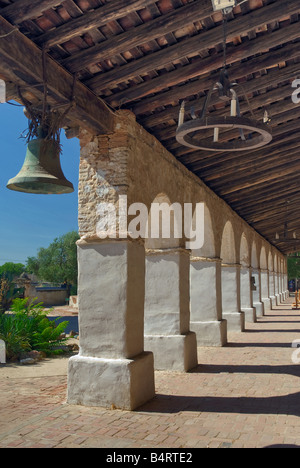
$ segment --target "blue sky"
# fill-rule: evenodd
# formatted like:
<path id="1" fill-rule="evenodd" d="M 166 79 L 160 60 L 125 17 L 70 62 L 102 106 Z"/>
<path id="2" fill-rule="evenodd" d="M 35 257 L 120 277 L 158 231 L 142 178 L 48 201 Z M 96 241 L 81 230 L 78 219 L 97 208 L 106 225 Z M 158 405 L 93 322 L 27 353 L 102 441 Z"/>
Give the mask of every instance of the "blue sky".
<path id="1" fill-rule="evenodd" d="M 26 145 L 24 140 L 19 138 L 21 134 L 27 127 L 27 120 L 23 113 L 23 108 L 4 103 L 0 105 L 0 132 L 1 144 L 0 149 L 1 153 L 0 160 L 0 265 L 6 262 L 26 263 L 27 257 L 36 255 L 39 248 L 48 246 L 55 238 L 73 230 L 78 230 L 78 194 L 79 146 L 78 138 L 67 140 L 63 130 L 61 134 L 62 151 L 61 164 L 65 177 L 74 184 L 74 193 L 59 195 L 36 195 L 12 191 L 6 188 L 7 181 L 16 175 L 22 167 L 26 152 Z"/>

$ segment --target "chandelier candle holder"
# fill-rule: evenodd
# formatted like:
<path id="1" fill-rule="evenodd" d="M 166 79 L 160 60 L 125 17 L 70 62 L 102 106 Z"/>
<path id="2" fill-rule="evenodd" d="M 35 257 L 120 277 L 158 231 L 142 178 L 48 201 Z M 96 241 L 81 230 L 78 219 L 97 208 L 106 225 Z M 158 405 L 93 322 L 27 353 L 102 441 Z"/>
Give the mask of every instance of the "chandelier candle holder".
<path id="1" fill-rule="evenodd" d="M 224 38 L 223 45 L 224 63 L 219 78 L 210 89 L 206 97 L 200 117 L 198 119 L 193 110 L 191 112 L 192 120 L 185 121 L 185 101 L 181 103 L 179 114 L 178 125 L 176 133 L 176 139 L 178 143 L 191 148 L 215 152 L 253 150 L 266 145 L 272 140 L 268 117 L 265 112 L 261 121 L 256 119 L 252 111 L 246 93 L 245 97 L 248 102 L 252 118 L 242 117 L 240 111 L 239 98 L 234 88 L 237 84 L 230 81 L 227 73 L 226 56 L 226 51 L 227 39 L 226 34 L 227 16 L 238 3 L 234 0 L 212 0 L 212 3 L 214 11 L 222 11 L 223 15 Z M 226 102 L 230 101 L 230 116 L 215 116 L 207 115 L 207 111 L 209 107 L 212 94 L 217 90 L 220 101 Z M 238 132 L 238 136 L 227 141 L 220 141 L 220 130 L 234 130 L 235 128 Z M 212 129 L 214 135 L 210 138 L 203 138 L 203 131 Z"/>
<path id="2" fill-rule="evenodd" d="M 238 151 L 256 149 L 266 145 L 272 140 L 272 136 L 270 128 L 267 122 L 268 118 L 264 115 L 261 122 L 254 119 L 241 116 L 238 95 L 232 87 L 235 86 L 229 82 L 226 72 L 222 70 L 219 81 L 216 82 L 207 95 L 201 114 L 198 119 L 192 111 L 192 120 L 184 122 L 185 110 L 185 102 L 183 101 L 180 108 L 176 138 L 179 143 L 187 147 L 209 151 Z M 226 116 L 211 116 L 206 114 L 208 109 L 212 93 L 218 89 L 220 101 L 230 100 L 230 115 Z M 221 129 L 230 130 L 237 129 L 239 133 L 239 137 L 226 142 L 219 141 Z M 211 128 L 213 132 L 213 137 L 204 139 L 202 132 Z"/>

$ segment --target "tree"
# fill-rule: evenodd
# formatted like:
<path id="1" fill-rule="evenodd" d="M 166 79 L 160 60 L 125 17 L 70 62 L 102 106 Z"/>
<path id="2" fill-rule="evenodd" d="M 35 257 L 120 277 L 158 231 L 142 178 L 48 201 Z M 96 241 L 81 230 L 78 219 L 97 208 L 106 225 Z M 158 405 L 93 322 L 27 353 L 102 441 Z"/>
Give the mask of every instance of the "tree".
<path id="1" fill-rule="evenodd" d="M 40 280 L 57 283 L 67 283 L 76 286 L 77 282 L 78 267 L 77 266 L 77 249 L 76 242 L 79 238 L 79 235 L 75 230 L 55 239 L 47 248 L 40 248 L 36 257 L 28 257 L 26 267 L 27 272 L 35 274 Z"/>
<path id="2" fill-rule="evenodd" d="M 8 262 L 0 266 L 0 278 L 4 278 L 4 277 L 11 281 L 15 278 L 20 276 L 25 270 L 25 265 L 19 263 Z"/>
<path id="3" fill-rule="evenodd" d="M 291 279 L 300 278 L 300 258 L 299 253 L 296 253 L 292 255 L 294 256 L 289 256 L 288 255 L 287 260 L 288 278 Z"/>

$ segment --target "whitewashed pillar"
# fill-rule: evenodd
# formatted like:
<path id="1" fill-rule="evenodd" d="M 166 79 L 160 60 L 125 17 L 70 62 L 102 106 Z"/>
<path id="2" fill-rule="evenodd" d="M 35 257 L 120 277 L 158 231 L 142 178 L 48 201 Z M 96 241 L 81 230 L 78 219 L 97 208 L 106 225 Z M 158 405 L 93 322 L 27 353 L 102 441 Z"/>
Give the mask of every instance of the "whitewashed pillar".
<path id="1" fill-rule="evenodd" d="M 275 290 L 275 295 L 276 305 L 278 305 L 280 304 L 280 300 L 279 285 L 279 274 L 278 272 L 274 272 L 274 276 Z"/>
<path id="2" fill-rule="evenodd" d="M 153 352 L 155 370 L 187 371 L 197 366 L 197 347 L 196 334 L 190 331 L 189 272 L 190 252 L 182 248 L 171 248 L 169 249 L 147 249 L 146 262 L 145 321 L 145 349 Z"/>
<path id="3" fill-rule="evenodd" d="M 240 292 L 240 264 L 228 264 L 222 263 L 222 313 L 223 319 L 227 319 L 227 325 L 228 331 L 244 331 L 245 327 L 245 313 L 241 311 Z"/>
<path id="4" fill-rule="evenodd" d="M 104 221 L 99 212 L 101 204 L 109 202 L 113 207 L 118 208 L 120 194 L 128 195 L 128 163 L 133 158 L 125 119 L 113 135 L 95 137 L 82 130 L 80 135 L 81 153 L 79 176 L 79 227 L 80 239 L 77 243 L 78 249 L 78 299 L 80 346 L 79 355 L 69 358 L 67 403 L 90 406 L 114 407 L 127 410 L 133 410 L 155 396 L 153 354 L 144 350 L 145 253 L 143 239 L 132 239 L 121 221 L 121 217 L 117 217 L 115 225 Z M 130 186 L 134 188 L 134 180 Z"/>
<path id="5" fill-rule="evenodd" d="M 256 317 L 260 317 L 264 315 L 264 305 L 262 301 L 261 294 L 261 273 L 259 268 L 252 268 L 252 277 L 254 277 L 255 281 L 254 286 L 255 284 L 255 290 L 253 290 L 253 305 L 256 309 Z"/>
<path id="6" fill-rule="evenodd" d="M 190 291 L 191 319 L 190 326 L 192 331 L 196 333 L 198 346 L 224 346 L 227 342 L 227 321 L 222 319 L 222 301 L 221 278 L 221 262 L 220 258 L 195 257 L 191 257 L 190 270 Z"/>
<path id="7" fill-rule="evenodd" d="M 251 286 L 251 269 L 245 266 L 241 266 L 241 281 L 240 279 L 241 287 L 241 309 L 245 314 L 245 321 L 251 323 L 256 322 L 256 310 L 253 306 L 253 302 Z"/>
<path id="8" fill-rule="evenodd" d="M 269 271 L 269 296 L 271 304 L 271 308 L 272 308 L 276 305 L 275 288 L 275 280 L 274 271 Z"/>
<path id="9" fill-rule="evenodd" d="M 271 301 L 269 291 L 269 271 L 266 269 L 261 269 L 260 273 L 261 275 L 261 302 L 263 303 L 264 307 L 264 312 L 270 311 L 271 309 Z"/>

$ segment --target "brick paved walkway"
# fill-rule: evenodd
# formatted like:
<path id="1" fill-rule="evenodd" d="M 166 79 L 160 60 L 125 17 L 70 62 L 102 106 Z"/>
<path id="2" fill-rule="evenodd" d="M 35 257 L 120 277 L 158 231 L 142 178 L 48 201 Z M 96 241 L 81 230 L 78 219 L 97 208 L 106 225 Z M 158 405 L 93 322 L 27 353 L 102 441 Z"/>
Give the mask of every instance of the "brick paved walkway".
<path id="1" fill-rule="evenodd" d="M 34 377 L 28 375 L 33 369 L 20 370 L 13 368 L 8 376 L 6 368 L 0 367 L 0 447 L 63 447 L 72 448 L 78 447 L 133 448 L 137 447 L 160 448 L 234 447 L 253 448 L 283 446 L 287 447 L 300 445 L 300 394 L 299 387 L 300 365 L 292 362 L 292 353 L 298 351 L 291 347 L 293 340 L 300 339 L 300 311 L 291 310 L 291 299 L 253 324 L 247 324 L 247 332 L 231 334 L 229 345 L 223 348 L 199 348 L 199 365 L 192 373 L 155 372 L 157 394 L 154 400 L 133 412 L 69 406 L 65 403 L 66 389 L 66 361 L 62 361 L 61 371 L 55 374 L 48 363 L 39 364 Z"/>

